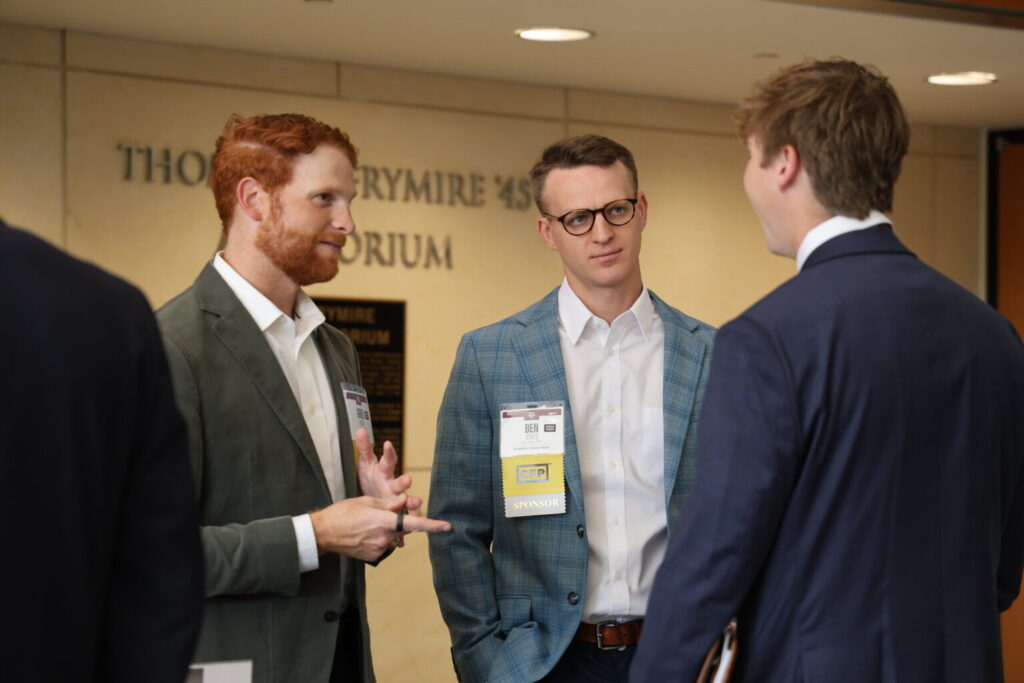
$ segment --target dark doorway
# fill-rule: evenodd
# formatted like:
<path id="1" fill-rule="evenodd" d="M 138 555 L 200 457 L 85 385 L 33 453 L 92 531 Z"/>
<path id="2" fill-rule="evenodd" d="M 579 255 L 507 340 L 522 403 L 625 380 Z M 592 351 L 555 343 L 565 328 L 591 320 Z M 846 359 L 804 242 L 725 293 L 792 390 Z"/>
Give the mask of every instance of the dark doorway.
<path id="1" fill-rule="evenodd" d="M 990 132 L 988 144 L 988 301 L 1013 323 L 1020 335 L 1024 336 L 1024 129 Z M 1013 607 L 1002 615 L 1002 637 L 1004 657 L 1005 679 L 1006 683 L 1024 683 L 1024 599 L 1018 598 Z"/>

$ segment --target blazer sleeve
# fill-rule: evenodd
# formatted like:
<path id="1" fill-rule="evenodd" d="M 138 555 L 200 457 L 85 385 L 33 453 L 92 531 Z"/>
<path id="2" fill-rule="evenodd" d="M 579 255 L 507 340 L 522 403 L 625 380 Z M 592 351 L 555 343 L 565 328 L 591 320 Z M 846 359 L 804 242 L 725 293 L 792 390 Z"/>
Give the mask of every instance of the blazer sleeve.
<path id="1" fill-rule="evenodd" d="M 175 406 L 165 357 L 153 316 L 141 294 L 136 294 L 125 309 L 132 317 L 141 342 L 137 358 L 123 358 L 136 382 L 135 405 L 130 409 L 138 418 L 123 427 L 131 432 L 132 456 L 123 489 L 103 619 L 105 629 L 100 637 L 96 679 L 114 682 L 139 680 L 177 682 L 185 677 L 199 630 L 203 606 L 202 557 L 191 496 L 186 433 Z"/>
<path id="2" fill-rule="evenodd" d="M 998 572 L 998 610 L 1004 611 L 1010 608 L 1020 591 L 1022 576 L 1024 569 L 1024 467 L 1020 467 L 1018 472 L 1016 489 L 1012 494 L 1008 520 L 1004 527 Z"/>
<path id="3" fill-rule="evenodd" d="M 475 347 L 468 334 L 461 341 L 439 413 L 429 501 L 430 517 L 451 521 L 452 532 L 428 536 L 434 583 L 442 613 L 451 634 L 453 663 L 461 681 L 469 683 L 486 681 L 492 664 L 503 643 L 495 591 L 496 582 L 490 547 L 493 535 L 492 448 L 492 416 L 489 412 Z"/>
<path id="4" fill-rule="evenodd" d="M 1024 463 L 1024 453 L 1016 452 L 1009 454 L 1008 462 L 1004 464 L 1004 473 L 1010 483 L 1006 488 L 1009 505 L 1003 528 L 997 579 L 997 604 L 1000 611 L 1008 610 L 1019 595 L 1024 568 Z M 1024 445 L 1019 437 L 1016 443 L 1018 449 Z"/>
<path id="5" fill-rule="evenodd" d="M 744 600 L 762 566 L 791 493 L 799 465 L 799 424 L 792 385 L 784 363 L 763 330 L 742 318 L 724 327 L 717 335 L 698 436 L 695 481 L 652 588 L 644 630 L 631 670 L 631 681 L 695 680 L 706 652 Z"/>
<path id="6" fill-rule="evenodd" d="M 199 528 L 205 564 L 205 597 L 269 592 L 292 596 L 299 592 L 301 580 L 297 542 L 291 516 L 282 516 L 239 524 L 216 526 L 205 525 Z M 164 340 L 178 408 L 186 422 L 192 466 L 193 492 L 198 503 L 203 489 L 202 473 L 204 456 L 202 414 L 202 399 L 192 370 L 186 358 L 173 341 L 165 335 Z"/>
<path id="7" fill-rule="evenodd" d="M 997 572 L 997 604 L 1000 611 L 1008 610 L 1019 594 L 1024 568 L 1024 428 L 1019 418 L 1016 422 L 1011 421 L 1009 444 L 1004 450 L 1001 467 L 1001 482 L 1005 502 L 999 562 Z M 1009 335 L 1012 339 L 1010 352 L 1015 360 L 1006 365 L 1011 378 L 1011 394 L 1006 406 L 1009 415 L 1024 415 L 1024 362 L 1020 362 L 1024 354 L 1024 348 L 1020 338 L 1010 323 L 1005 321 Z"/>

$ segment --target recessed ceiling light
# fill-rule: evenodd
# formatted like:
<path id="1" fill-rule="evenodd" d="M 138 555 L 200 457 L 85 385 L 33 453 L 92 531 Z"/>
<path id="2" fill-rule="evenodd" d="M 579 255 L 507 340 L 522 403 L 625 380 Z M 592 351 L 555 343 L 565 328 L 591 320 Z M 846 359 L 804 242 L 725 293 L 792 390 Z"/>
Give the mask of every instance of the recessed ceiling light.
<path id="1" fill-rule="evenodd" d="M 757 60 L 762 59 L 766 60 L 769 59 L 779 59 L 779 54 L 772 52 L 760 52 L 752 54 L 752 58 Z"/>
<path id="2" fill-rule="evenodd" d="M 560 42 L 584 40 L 595 36 L 594 32 L 583 29 L 552 27 L 533 27 L 516 29 L 515 34 L 519 37 L 526 40 L 548 42 Z"/>
<path id="3" fill-rule="evenodd" d="M 934 74 L 926 78 L 928 82 L 936 85 L 961 86 L 987 85 L 997 81 L 996 74 L 985 72 L 970 71 L 968 72 L 944 73 Z"/>

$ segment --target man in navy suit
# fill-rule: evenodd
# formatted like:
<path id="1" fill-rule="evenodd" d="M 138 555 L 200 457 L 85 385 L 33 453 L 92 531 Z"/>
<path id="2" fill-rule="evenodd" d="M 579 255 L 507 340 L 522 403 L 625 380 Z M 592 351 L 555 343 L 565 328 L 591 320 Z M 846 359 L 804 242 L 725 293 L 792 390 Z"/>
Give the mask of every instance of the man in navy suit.
<path id="1" fill-rule="evenodd" d="M 698 438 L 696 481 L 653 588 L 645 629 L 630 673 L 634 681 L 693 681 L 712 642 L 733 615 L 739 620 L 739 644 L 734 680 L 769 682 L 1001 681 L 999 612 L 1008 608 L 1020 589 L 1024 538 L 1024 348 L 1008 320 L 920 261 L 898 241 L 886 216 L 910 132 L 897 98 L 886 78 L 846 60 L 792 66 L 760 85 L 740 109 L 741 133 L 751 151 L 743 182 L 773 253 L 796 259 L 799 273 L 723 328 L 718 334 Z"/>
<path id="2" fill-rule="evenodd" d="M 168 366 L 152 311 L 142 293 L 116 277 L 72 257 L 24 231 L 9 227 L 0 220 L 0 306 L 8 315 L 0 335 L 0 355 L 5 364 L 0 383 L 0 531 L 4 553 L 0 568 L 6 630 L 0 650 L 0 681 L 44 683 L 181 683 L 185 678 L 202 620 L 202 556 L 191 489 L 186 428 L 175 406 Z"/>

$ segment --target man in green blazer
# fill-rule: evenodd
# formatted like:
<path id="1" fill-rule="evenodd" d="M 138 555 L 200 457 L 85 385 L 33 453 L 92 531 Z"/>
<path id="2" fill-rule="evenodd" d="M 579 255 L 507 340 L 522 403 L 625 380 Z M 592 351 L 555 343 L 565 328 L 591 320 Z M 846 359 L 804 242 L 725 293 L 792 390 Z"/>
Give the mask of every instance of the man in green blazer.
<path id="1" fill-rule="evenodd" d="M 188 426 L 206 572 L 206 612 L 195 661 L 252 660 L 255 683 L 373 681 L 365 608 L 363 562 L 376 562 L 409 531 L 445 531 L 450 525 L 416 516 L 421 500 L 407 494 L 410 477 L 393 477 L 397 457 L 388 443 L 379 462 L 363 430 L 353 435 L 348 422 L 343 385 L 360 385 L 359 361 L 351 340 L 329 326 L 301 286 L 331 279 L 338 271 L 338 253 L 355 227 L 350 208 L 354 195 L 355 149 L 344 132 L 308 117 L 291 114 L 228 119 L 212 162 L 211 183 L 227 244 L 202 271 L 193 285 L 158 311 L 179 407 Z M 353 445 L 359 439 L 358 473 Z"/>

